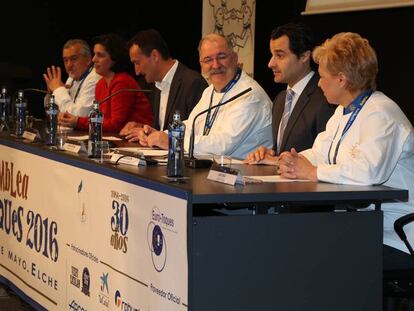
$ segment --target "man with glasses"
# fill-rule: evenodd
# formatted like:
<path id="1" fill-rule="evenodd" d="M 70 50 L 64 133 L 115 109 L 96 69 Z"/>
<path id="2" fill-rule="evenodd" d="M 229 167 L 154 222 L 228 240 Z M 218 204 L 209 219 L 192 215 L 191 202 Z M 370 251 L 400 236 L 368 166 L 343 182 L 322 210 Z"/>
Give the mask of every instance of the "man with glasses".
<path id="1" fill-rule="evenodd" d="M 101 77 L 96 73 L 93 67 L 91 52 L 88 44 L 84 40 L 78 39 L 71 39 L 64 44 L 63 51 L 63 61 L 66 71 L 69 76 L 65 84 L 62 82 L 61 73 L 61 68 L 57 66 L 52 66 L 47 68 L 47 72 L 43 76 L 49 92 L 55 96 L 55 100 L 61 112 L 68 112 L 74 115 L 82 117 L 86 117 L 91 109 L 95 96 L 95 88 L 98 81 Z M 45 105 L 48 103 L 49 94 L 45 98 Z"/>
<path id="2" fill-rule="evenodd" d="M 202 111 L 227 100 L 249 88 L 253 90 L 225 105 L 211 110 L 197 118 L 195 126 L 194 154 L 215 154 L 232 156 L 238 158 L 243 158 L 258 146 L 263 145 L 270 147 L 272 143 L 271 120 L 271 101 L 261 86 L 238 67 L 238 55 L 233 49 L 231 42 L 221 34 L 214 33 L 205 36 L 200 42 L 199 47 L 200 63 L 203 75 L 212 84 L 205 89 L 201 98 L 186 121 L 185 147 L 188 151 L 192 123 L 196 115 Z M 168 149 L 168 135 L 164 132 L 158 131 L 148 126 L 144 127 L 136 136 L 126 138 L 132 140 L 138 140 L 144 146 L 156 146 L 164 149 Z"/>

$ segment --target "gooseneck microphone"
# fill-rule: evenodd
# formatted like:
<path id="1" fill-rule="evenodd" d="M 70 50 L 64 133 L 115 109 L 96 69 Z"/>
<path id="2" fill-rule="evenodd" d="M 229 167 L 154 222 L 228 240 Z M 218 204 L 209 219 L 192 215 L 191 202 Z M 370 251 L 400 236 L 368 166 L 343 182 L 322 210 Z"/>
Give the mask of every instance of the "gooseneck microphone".
<path id="1" fill-rule="evenodd" d="M 229 103 L 235 100 L 244 95 L 252 90 L 251 87 L 239 93 L 227 100 L 218 104 L 212 106 L 202 111 L 195 116 L 193 120 L 192 125 L 189 146 L 189 154 L 188 158 L 185 158 L 185 163 L 186 167 L 195 168 L 202 168 L 209 167 L 212 162 L 211 160 L 199 159 L 194 158 L 194 150 L 195 128 L 195 122 L 198 117 L 216 108 L 220 107 Z"/>
<path id="2" fill-rule="evenodd" d="M 119 89 L 119 90 L 111 94 L 105 98 L 99 101 L 99 105 L 104 102 L 105 102 L 114 96 L 120 93 L 125 92 L 134 92 L 151 93 L 152 91 L 153 90 L 145 89 Z"/>
<path id="3" fill-rule="evenodd" d="M 22 90 L 25 92 L 28 91 L 32 91 L 45 94 L 51 94 L 48 91 L 40 89 L 34 88 L 27 88 Z"/>

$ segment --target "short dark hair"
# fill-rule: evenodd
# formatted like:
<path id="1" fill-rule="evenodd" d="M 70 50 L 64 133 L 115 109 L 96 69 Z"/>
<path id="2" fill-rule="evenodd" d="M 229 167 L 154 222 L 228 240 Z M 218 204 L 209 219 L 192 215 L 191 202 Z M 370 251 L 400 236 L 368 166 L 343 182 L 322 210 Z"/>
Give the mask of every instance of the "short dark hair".
<path id="1" fill-rule="evenodd" d="M 96 44 L 101 44 L 109 54 L 111 58 L 114 63 L 111 69 L 115 73 L 128 71 L 130 65 L 126 43 L 126 41 L 120 36 L 114 33 L 109 33 L 94 37 L 92 40 L 93 47 Z"/>
<path id="2" fill-rule="evenodd" d="M 171 58 L 170 51 L 166 42 L 159 32 L 154 29 L 143 30 L 138 32 L 132 37 L 128 43 L 128 48 L 131 48 L 134 44 L 139 46 L 144 55 L 149 56 L 154 49 L 158 51 L 164 60 Z"/>
<path id="3" fill-rule="evenodd" d="M 277 39 L 285 35 L 289 38 L 289 47 L 292 52 L 299 58 L 304 52 L 308 51 L 312 52 L 315 45 L 314 37 L 309 27 L 302 23 L 288 23 L 275 28 L 271 33 L 271 40 Z"/>

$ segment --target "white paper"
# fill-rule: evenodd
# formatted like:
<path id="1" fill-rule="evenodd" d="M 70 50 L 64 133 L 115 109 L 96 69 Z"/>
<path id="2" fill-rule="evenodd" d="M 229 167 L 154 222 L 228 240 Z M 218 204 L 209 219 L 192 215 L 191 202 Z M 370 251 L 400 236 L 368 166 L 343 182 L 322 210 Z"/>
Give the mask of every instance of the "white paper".
<path id="1" fill-rule="evenodd" d="M 103 140 L 114 141 L 122 141 L 122 139 L 118 137 L 112 136 L 105 136 L 104 135 Z"/>
<path id="2" fill-rule="evenodd" d="M 89 135 L 85 135 L 81 136 L 67 136 L 67 139 L 77 141 L 82 141 L 87 140 L 89 139 Z"/>
<path id="3" fill-rule="evenodd" d="M 160 157 L 167 156 L 168 154 L 168 150 L 152 149 L 147 148 L 129 147 L 122 147 L 118 148 L 115 148 L 115 150 L 132 152 L 135 153 L 141 153 L 145 156 Z"/>
<path id="4" fill-rule="evenodd" d="M 266 176 L 245 176 L 251 179 L 255 179 L 259 180 L 263 182 L 307 182 L 310 180 L 300 179 L 291 179 L 283 178 L 279 175 L 270 175 Z"/>

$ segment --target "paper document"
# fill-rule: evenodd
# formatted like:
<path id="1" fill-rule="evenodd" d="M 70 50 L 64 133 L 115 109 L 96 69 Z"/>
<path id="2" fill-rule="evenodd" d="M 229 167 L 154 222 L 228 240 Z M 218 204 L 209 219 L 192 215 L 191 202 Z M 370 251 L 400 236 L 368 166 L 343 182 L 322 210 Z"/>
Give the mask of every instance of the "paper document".
<path id="1" fill-rule="evenodd" d="M 245 161 L 240 159 L 234 158 L 232 158 L 231 163 L 234 164 L 246 164 L 243 162 Z"/>
<path id="2" fill-rule="evenodd" d="M 259 180 L 263 182 L 307 182 L 310 180 L 298 179 L 291 179 L 283 178 L 279 175 L 269 175 L 267 176 L 245 176 L 248 177 L 250 179 L 254 179 Z"/>
<path id="3" fill-rule="evenodd" d="M 67 139 L 76 141 L 80 141 L 87 140 L 89 139 L 89 135 L 85 135 L 81 136 L 67 136 Z"/>
<path id="4" fill-rule="evenodd" d="M 166 157 L 168 154 L 168 150 L 152 149 L 147 148 L 127 147 L 119 147 L 121 148 L 116 148 L 115 150 L 132 152 L 135 153 L 140 153 L 144 155 L 144 156 L 161 157 Z"/>
<path id="5" fill-rule="evenodd" d="M 104 135 L 103 140 L 114 141 L 122 141 L 122 139 L 118 137 L 112 136 L 105 136 Z"/>

